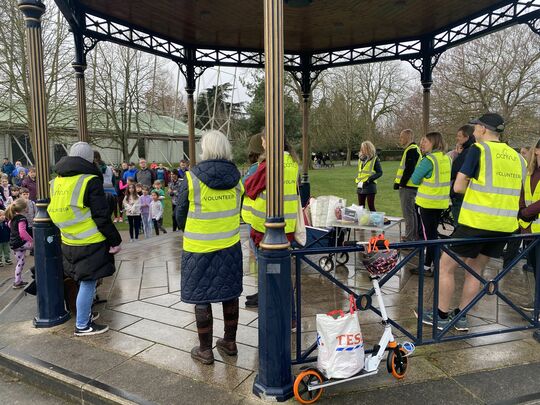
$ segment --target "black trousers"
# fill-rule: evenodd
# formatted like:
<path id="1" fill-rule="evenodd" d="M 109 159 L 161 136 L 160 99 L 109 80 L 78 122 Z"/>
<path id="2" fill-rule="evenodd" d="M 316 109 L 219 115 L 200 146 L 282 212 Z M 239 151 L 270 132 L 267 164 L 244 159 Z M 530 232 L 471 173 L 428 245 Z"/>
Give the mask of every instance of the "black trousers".
<path id="1" fill-rule="evenodd" d="M 152 219 L 152 220 L 156 234 L 156 235 L 160 235 L 159 234 L 160 229 L 163 233 L 167 233 L 167 232 L 163 226 L 162 224 L 163 218 L 158 219 L 160 220 Z"/>
<path id="2" fill-rule="evenodd" d="M 138 239 L 139 233 L 141 226 L 141 217 L 140 215 L 134 216 L 129 215 L 128 217 L 127 215 L 129 225 L 129 229 L 130 239 Z"/>
<path id="3" fill-rule="evenodd" d="M 178 229 L 179 229 L 176 219 L 175 213 L 176 207 L 177 206 L 173 204 L 172 207 L 172 231 L 174 232 Z"/>
<path id="4" fill-rule="evenodd" d="M 442 209 L 431 209 L 419 207 L 419 212 L 421 221 L 422 235 L 424 240 L 434 240 L 438 239 L 438 226 L 441 215 L 444 210 Z M 432 266 L 434 257 L 435 248 L 431 247 L 426 249 L 426 252 L 424 264 L 426 266 Z"/>

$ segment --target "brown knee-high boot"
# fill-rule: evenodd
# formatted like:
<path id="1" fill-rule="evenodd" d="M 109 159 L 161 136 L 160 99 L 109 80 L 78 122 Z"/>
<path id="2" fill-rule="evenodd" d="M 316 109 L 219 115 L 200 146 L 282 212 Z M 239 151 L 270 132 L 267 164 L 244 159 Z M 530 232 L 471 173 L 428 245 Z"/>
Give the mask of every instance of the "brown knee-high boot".
<path id="1" fill-rule="evenodd" d="M 212 364 L 214 360 L 212 349 L 213 323 L 212 309 L 211 304 L 199 304 L 195 306 L 195 313 L 198 336 L 199 336 L 200 345 L 194 347 L 191 351 L 191 357 L 196 360 L 197 360 L 204 364 Z"/>
<path id="2" fill-rule="evenodd" d="M 223 307 L 224 329 L 224 339 L 218 339 L 216 344 L 219 349 L 223 350 L 224 353 L 230 356 L 237 355 L 238 352 L 236 342 L 236 334 L 238 325 L 239 311 L 239 299 L 238 298 L 222 303 Z"/>

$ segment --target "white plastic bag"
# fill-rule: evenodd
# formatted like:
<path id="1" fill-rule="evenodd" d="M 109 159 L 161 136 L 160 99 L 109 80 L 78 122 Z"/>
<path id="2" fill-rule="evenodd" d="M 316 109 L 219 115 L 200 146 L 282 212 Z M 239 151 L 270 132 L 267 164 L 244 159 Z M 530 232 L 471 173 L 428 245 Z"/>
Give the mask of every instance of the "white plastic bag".
<path id="1" fill-rule="evenodd" d="M 359 372 L 363 369 L 365 356 L 363 339 L 354 302 L 352 298 L 350 313 L 344 314 L 342 310 L 333 311 L 328 314 L 316 314 L 317 337 L 318 351 L 317 368 L 328 378 L 347 378 Z M 331 315 L 336 313 L 340 315 L 336 318 Z"/>

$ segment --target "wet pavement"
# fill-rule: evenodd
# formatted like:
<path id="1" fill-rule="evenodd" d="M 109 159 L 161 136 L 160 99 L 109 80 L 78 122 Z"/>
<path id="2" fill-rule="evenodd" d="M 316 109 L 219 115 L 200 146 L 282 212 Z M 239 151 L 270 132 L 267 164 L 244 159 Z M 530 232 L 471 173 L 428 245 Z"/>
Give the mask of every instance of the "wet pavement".
<path id="1" fill-rule="evenodd" d="M 95 308 L 102 314 L 99 322 L 110 324 L 110 332 L 95 337 L 77 338 L 73 336 L 74 321 L 47 330 L 37 330 L 32 327 L 28 314 L 35 310 L 35 300 L 30 297 L 22 297 L 15 313 L 0 315 L 0 354 L 23 353 L 81 376 L 88 381 L 109 385 L 155 403 L 169 403 L 180 392 L 194 396 L 194 403 L 208 403 L 214 398 L 228 398 L 232 403 L 258 402 L 251 392 L 257 368 L 258 310 L 245 307 L 245 296 L 257 291 L 256 263 L 247 243 L 247 231 L 242 229 L 244 255 L 244 290 L 240 302 L 240 316 L 238 334 L 239 352 L 237 357 L 224 357 L 215 349 L 216 362 L 209 367 L 196 363 L 190 358 L 190 349 L 198 343 L 193 306 L 180 301 L 180 277 L 181 233 L 173 233 L 131 243 L 124 243 L 123 249 L 117 256 L 117 271 L 113 277 L 105 279 L 98 291 L 99 297 L 108 301 Z M 386 372 L 386 364 L 381 364 L 380 373 L 373 377 L 334 386 L 327 390 L 321 402 L 354 402 L 360 392 L 366 403 L 374 403 L 383 396 L 402 398 L 401 403 L 417 403 L 413 387 L 425 387 L 427 393 L 423 403 L 489 403 L 519 397 L 517 383 L 507 389 L 503 385 L 497 398 L 484 386 L 472 388 L 474 379 L 483 380 L 488 387 L 490 374 L 514 367 L 537 367 L 540 360 L 539 344 L 532 337 L 532 331 L 521 331 L 418 347 L 410 358 L 408 374 L 405 379 L 398 381 Z M 305 266 L 302 270 L 302 348 L 308 348 L 316 338 L 315 314 L 349 307 L 347 294 L 332 284 L 321 274 Z M 417 321 L 414 315 L 418 302 L 418 278 L 404 268 L 382 288 L 389 316 L 412 333 L 416 333 Z M 502 300 L 493 295 L 481 300 L 470 313 L 471 333 L 527 325 L 525 321 Z M 533 275 L 522 270 L 520 262 L 503 280 L 499 287 L 504 294 L 519 304 L 533 300 Z M 367 292 L 372 287 L 367 273 L 361 266 L 360 259 L 352 255 L 346 265 L 337 267 L 331 274 L 357 293 Z M 380 319 L 373 311 L 361 311 L 359 317 L 366 347 L 373 347 L 382 333 Z M 223 324 L 221 306 L 214 304 L 214 340 L 223 335 Z M 431 307 L 434 279 L 426 278 L 423 301 L 427 307 Z M 495 276 L 501 268 L 501 261 L 493 260 L 484 276 Z M 540 393 L 540 377 L 527 384 L 527 394 Z M 407 340 L 402 332 L 394 329 L 399 341 Z M 458 270 L 455 284 L 459 290 L 462 280 Z M 423 334 L 427 339 L 432 331 L 426 327 Z M 388 233 L 389 240 L 396 239 L 397 235 Z M 450 335 L 457 335 L 462 332 L 452 331 Z M 297 336 L 293 333 L 292 348 Z M 366 238 L 357 234 L 354 239 Z M 441 395 L 435 400 L 437 389 Z"/>

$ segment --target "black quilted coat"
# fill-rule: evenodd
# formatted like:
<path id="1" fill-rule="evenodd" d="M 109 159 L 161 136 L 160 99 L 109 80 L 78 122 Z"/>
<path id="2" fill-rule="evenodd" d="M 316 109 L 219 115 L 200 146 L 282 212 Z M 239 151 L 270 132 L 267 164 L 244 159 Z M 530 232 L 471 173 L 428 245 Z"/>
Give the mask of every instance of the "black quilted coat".
<path id="1" fill-rule="evenodd" d="M 240 242 L 231 247 L 211 253 L 197 253 L 183 252 L 181 260 L 181 297 L 183 302 L 198 304 L 227 301 L 239 297 L 242 292 L 242 254 Z M 191 170 L 193 174 L 210 188 L 224 190 L 230 189 L 236 186 L 240 179 L 240 173 L 232 162 L 224 160 L 207 160 L 198 164 Z M 187 179 L 180 186 L 176 216 L 180 229 L 184 231 L 189 207 Z"/>
<path id="2" fill-rule="evenodd" d="M 119 233 L 111 220 L 111 214 L 104 191 L 101 171 L 93 164 L 79 157 L 64 157 L 56 164 L 55 171 L 60 175 L 66 177 L 82 174 L 93 174 L 97 176 L 89 181 L 83 199 L 84 205 L 90 209 L 92 217 L 101 233 L 105 236 L 106 240 L 102 242 L 84 246 L 71 246 L 62 244 L 64 273 L 77 281 L 83 281 L 96 280 L 113 274 L 115 270 L 115 263 L 114 256 L 108 252 L 111 246 L 119 246 L 122 240 Z"/>

